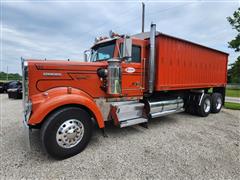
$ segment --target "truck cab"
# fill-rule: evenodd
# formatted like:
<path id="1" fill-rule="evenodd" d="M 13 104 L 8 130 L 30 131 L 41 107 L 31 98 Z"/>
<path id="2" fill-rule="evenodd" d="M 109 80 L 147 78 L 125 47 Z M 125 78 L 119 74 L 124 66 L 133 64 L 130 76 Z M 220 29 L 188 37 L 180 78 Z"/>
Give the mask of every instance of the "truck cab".
<path id="1" fill-rule="evenodd" d="M 91 49 L 87 61 L 94 62 L 102 62 L 104 61 L 109 63 L 111 58 L 117 60 L 121 63 L 121 85 L 119 85 L 121 92 L 118 93 L 119 96 L 142 96 L 144 92 L 146 84 L 145 79 L 142 73 L 146 73 L 146 65 L 148 57 L 147 56 L 146 49 L 148 45 L 148 41 L 144 40 L 123 35 L 122 36 L 112 33 L 109 38 L 106 37 L 101 40 L 97 40 L 95 44 Z M 107 94 L 111 94 L 110 92 Z"/>

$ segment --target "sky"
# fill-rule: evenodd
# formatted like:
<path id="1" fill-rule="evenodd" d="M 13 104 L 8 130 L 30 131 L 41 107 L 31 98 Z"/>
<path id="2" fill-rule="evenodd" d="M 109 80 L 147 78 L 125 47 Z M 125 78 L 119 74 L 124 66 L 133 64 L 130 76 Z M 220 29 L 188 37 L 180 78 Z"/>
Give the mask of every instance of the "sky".
<path id="1" fill-rule="evenodd" d="M 117 33 L 130 35 L 141 32 L 141 2 L 145 2 L 145 31 L 149 31 L 151 22 L 156 23 L 158 31 L 171 35 L 185 39 L 229 53 L 229 63 L 233 63 L 238 55 L 234 50 L 228 48 L 228 42 L 232 40 L 238 33 L 232 28 L 226 19 L 227 16 L 232 16 L 233 12 L 240 6 L 240 0 L 220 1 L 211 0 L 183 1 L 179 0 L 161 1 L 154 0 L 148 1 L 105 1 L 79 1 L 75 0 L 65 1 L 64 0 L 56 1 L 45 0 L 39 1 L 33 1 L 2 0 L 1 5 L 1 66 L 0 71 L 7 71 L 11 73 L 21 73 L 21 57 L 35 59 L 50 59 L 83 61 L 83 54 L 84 50 L 89 49 L 93 44 L 95 37 L 104 36 L 108 36 L 110 29 Z"/>

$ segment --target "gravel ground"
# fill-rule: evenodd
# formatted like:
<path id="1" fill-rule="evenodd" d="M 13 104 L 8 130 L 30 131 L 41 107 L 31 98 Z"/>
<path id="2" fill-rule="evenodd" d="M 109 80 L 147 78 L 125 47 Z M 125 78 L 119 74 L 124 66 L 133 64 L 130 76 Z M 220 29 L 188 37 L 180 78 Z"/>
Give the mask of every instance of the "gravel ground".
<path id="1" fill-rule="evenodd" d="M 27 151 L 24 142 L 24 136 L 21 117 L 22 105 L 21 100 L 8 100 L 7 95 L 1 95 L 2 108 L 1 111 L 1 160 L 0 175 L 1 179 L 37 178 L 42 179 L 62 178 L 85 179 L 126 178 L 130 179 L 134 178 L 182 179 L 239 179 L 240 173 L 240 158 L 239 154 L 240 150 L 240 133 L 239 129 L 240 121 L 240 111 L 223 110 L 218 114 L 212 114 L 206 118 L 197 117 L 182 113 L 153 120 L 149 124 L 149 129 L 145 129 L 139 126 L 130 127 L 121 129 L 108 125 L 106 130 L 109 138 L 102 137 L 101 133 L 97 128 L 88 146 L 83 152 L 71 158 L 60 161 L 56 161 L 45 154 L 41 148 L 39 141 L 39 131 L 36 130 L 32 132 L 32 147 L 31 151 Z"/>

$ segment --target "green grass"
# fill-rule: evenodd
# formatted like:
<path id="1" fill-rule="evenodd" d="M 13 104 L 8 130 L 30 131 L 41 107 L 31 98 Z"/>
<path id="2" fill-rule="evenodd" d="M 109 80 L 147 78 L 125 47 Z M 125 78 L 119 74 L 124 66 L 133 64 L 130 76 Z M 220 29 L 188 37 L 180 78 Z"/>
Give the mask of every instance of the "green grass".
<path id="1" fill-rule="evenodd" d="M 225 102 L 224 105 L 225 108 L 230 109 L 236 110 L 240 110 L 240 104 L 239 103 Z"/>
<path id="2" fill-rule="evenodd" d="M 226 96 L 233 97 L 240 97 L 240 89 L 226 89 Z"/>
<path id="3" fill-rule="evenodd" d="M 226 88 L 226 96 L 231 97 L 240 97 L 240 89 L 234 89 Z M 213 92 L 212 87 L 211 90 L 210 88 L 208 92 L 211 93 Z"/>

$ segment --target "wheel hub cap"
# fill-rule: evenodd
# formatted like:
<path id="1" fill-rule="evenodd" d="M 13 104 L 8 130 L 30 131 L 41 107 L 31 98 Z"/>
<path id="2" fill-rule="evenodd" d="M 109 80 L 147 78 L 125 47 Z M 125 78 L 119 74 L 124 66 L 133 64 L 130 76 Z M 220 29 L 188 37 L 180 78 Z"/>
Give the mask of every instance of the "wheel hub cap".
<path id="1" fill-rule="evenodd" d="M 71 119 L 66 121 L 62 124 L 61 124 L 56 134 L 56 138 L 58 145 L 64 148 L 71 148 L 77 145 L 81 140 L 83 136 L 84 132 L 84 127 L 82 123 L 79 120 L 75 119 Z"/>
<path id="2" fill-rule="evenodd" d="M 67 131 L 67 138 L 70 139 L 74 139 L 77 135 L 77 133 L 73 128 Z"/>
<path id="3" fill-rule="evenodd" d="M 222 101 L 221 98 L 218 98 L 216 102 L 216 108 L 218 111 L 221 107 L 222 105 Z"/>

